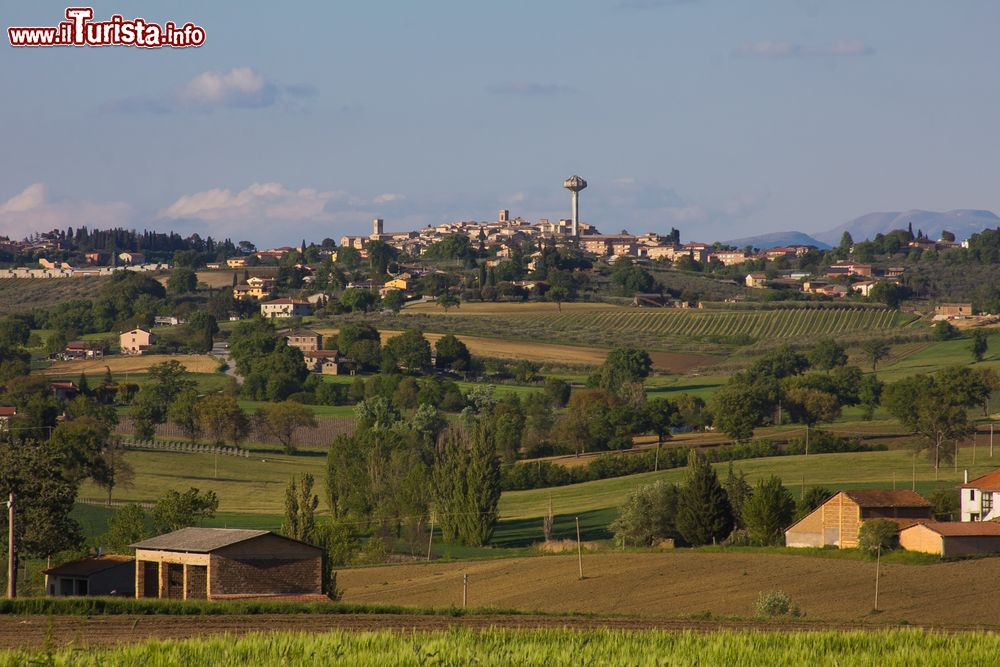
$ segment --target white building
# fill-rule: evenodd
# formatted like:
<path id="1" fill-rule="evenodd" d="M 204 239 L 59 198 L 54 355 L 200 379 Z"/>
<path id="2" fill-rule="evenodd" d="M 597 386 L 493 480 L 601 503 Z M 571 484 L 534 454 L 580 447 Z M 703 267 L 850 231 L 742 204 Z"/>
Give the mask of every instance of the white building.
<path id="1" fill-rule="evenodd" d="M 287 318 L 301 316 L 311 315 L 312 311 L 310 303 L 306 301 L 288 298 L 281 298 L 261 303 L 260 307 L 262 316 L 266 318 Z"/>
<path id="2" fill-rule="evenodd" d="M 1000 468 L 968 482 L 966 471 L 966 479 L 961 488 L 961 521 L 965 522 L 974 521 L 988 521 L 1000 518 Z"/>

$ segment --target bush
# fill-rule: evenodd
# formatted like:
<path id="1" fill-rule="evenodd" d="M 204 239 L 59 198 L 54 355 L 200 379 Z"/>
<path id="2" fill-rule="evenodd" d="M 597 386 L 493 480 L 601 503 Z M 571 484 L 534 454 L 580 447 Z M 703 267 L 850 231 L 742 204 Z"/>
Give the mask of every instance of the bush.
<path id="1" fill-rule="evenodd" d="M 898 524 L 892 521 L 883 519 L 876 519 L 863 522 L 859 532 L 858 549 L 874 557 L 880 549 L 884 551 L 891 550 L 897 544 L 898 534 Z"/>
<path id="2" fill-rule="evenodd" d="M 801 615 L 798 607 L 793 606 L 789 595 L 781 591 L 773 590 L 774 591 L 761 592 L 754 606 L 755 615 L 759 617 L 768 617 L 789 616 L 797 617 Z"/>

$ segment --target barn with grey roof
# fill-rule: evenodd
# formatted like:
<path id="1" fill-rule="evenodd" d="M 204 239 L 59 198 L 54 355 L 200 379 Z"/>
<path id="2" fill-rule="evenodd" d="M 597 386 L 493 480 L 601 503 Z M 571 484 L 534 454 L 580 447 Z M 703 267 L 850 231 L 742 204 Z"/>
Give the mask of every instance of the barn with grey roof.
<path id="1" fill-rule="evenodd" d="M 264 530 L 208 528 L 185 528 L 130 545 L 135 548 L 135 589 L 137 597 L 180 599 L 221 599 L 289 597 L 302 598 L 322 595 L 322 553 L 320 548 Z"/>

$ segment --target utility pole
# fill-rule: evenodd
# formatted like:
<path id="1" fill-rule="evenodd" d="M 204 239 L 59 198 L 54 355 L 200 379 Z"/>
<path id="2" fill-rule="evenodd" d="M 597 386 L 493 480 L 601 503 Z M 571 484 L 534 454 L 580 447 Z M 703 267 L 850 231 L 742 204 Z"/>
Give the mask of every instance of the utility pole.
<path id="1" fill-rule="evenodd" d="M 12 491 L 7 502 L 8 512 L 8 576 L 7 597 L 13 600 L 16 596 L 16 555 L 15 532 L 15 512 L 14 495 Z"/>
<path id="2" fill-rule="evenodd" d="M 876 578 L 875 583 L 875 593 L 874 610 L 878 611 L 879 578 L 880 561 L 880 557 L 881 545 L 879 544 L 877 548 Z"/>
<path id="3" fill-rule="evenodd" d="M 463 574 L 463 608 L 467 608 L 468 590 L 468 574 Z"/>
<path id="4" fill-rule="evenodd" d="M 430 522 L 430 526 L 428 542 L 427 561 L 431 561 L 431 553 L 432 543 L 434 528 L 434 517 L 435 516 L 431 515 Z"/>
<path id="5" fill-rule="evenodd" d="M 577 537 L 578 555 L 579 577 L 580 581 L 584 579 L 583 571 L 582 554 L 582 548 L 580 530 L 579 521 L 579 517 L 576 517 L 576 527 Z"/>

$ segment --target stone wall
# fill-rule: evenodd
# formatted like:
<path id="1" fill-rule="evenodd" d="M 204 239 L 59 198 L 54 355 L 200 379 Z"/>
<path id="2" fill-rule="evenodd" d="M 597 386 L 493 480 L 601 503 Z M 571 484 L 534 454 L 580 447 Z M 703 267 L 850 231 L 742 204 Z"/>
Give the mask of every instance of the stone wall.
<path id="1" fill-rule="evenodd" d="M 280 559 L 233 559 L 213 556 L 211 590 L 212 596 L 239 595 L 289 595 L 320 594 L 322 590 L 321 575 L 321 558 L 317 556 L 313 558 L 292 560 Z"/>

